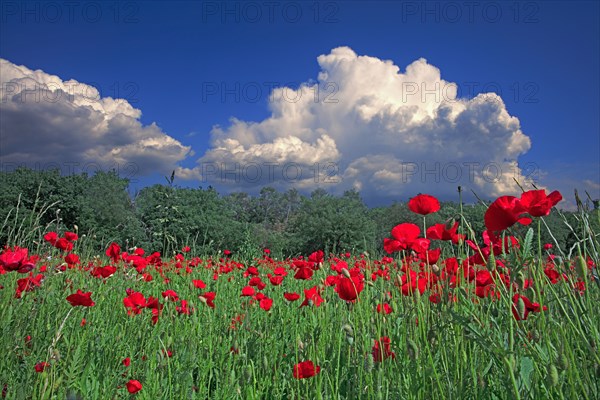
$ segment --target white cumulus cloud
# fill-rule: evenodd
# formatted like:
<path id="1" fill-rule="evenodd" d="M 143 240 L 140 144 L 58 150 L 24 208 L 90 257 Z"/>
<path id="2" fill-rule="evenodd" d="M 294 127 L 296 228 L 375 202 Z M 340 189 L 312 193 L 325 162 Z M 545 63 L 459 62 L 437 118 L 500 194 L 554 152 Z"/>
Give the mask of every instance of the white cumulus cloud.
<path id="1" fill-rule="evenodd" d="M 518 193 L 519 189 L 513 178 L 522 178 L 518 164 L 518 157 L 530 150 L 530 138 L 521 132 L 519 120 L 507 112 L 503 100 L 494 93 L 481 94 L 471 99 L 457 97 L 457 84 L 442 79 L 440 70 L 421 58 L 402 69 L 391 61 L 357 54 L 348 47 L 339 47 L 316 58 L 320 68 L 317 80 L 304 83 L 297 88 L 275 88 L 271 94 L 269 104 L 271 115 L 260 122 L 244 121 L 234 118 L 228 127 L 216 126 L 211 133 L 211 146 L 199 160 L 196 170 L 205 172 L 207 166 L 213 165 L 210 176 L 218 182 L 228 182 L 233 189 L 269 184 L 282 187 L 293 186 L 309 189 L 320 186 L 337 193 L 353 187 L 362 191 L 369 197 L 392 198 L 428 191 L 443 196 L 455 196 L 457 185 L 470 189 L 485 197 Z M 249 164 L 262 166 L 262 180 L 244 179 L 243 168 Z M 287 179 L 281 171 L 291 163 L 303 171 L 299 179 Z"/>
<path id="2" fill-rule="evenodd" d="M 84 169 L 93 164 L 92 171 L 111 168 L 127 168 L 131 171 L 143 175 L 156 172 L 167 173 L 176 168 L 179 161 L 192 154 L 191 149 L 165 133 L 156 124 L 144 125 L 140 122 L 141 112 L 125 100 L 102 97 L 95 87 L 73 80 L 65 80 L 40 70 L 33 70 L 0 58 L 0 162 L 7 166 L 25 165 L 36 168 L 55 166 L 62 170 L 70 168 Z"/>

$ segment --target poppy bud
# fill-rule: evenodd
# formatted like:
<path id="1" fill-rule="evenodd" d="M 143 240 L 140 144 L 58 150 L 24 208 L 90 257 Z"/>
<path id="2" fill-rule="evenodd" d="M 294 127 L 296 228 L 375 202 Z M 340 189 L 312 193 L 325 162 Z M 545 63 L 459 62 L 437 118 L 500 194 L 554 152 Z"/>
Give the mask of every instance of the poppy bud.
<path id="1" fill-rule="evenodd" d="M 567 370 L 569 366 L 569 362 L 567 357 L 564 351 L 564 349 L 560 349 L 562 350 L 560 351 L 557 359 L 558 365 L 561 369 L 562 370 Z"/>
<path id="2" fill-rule="evenodd" d="M 428 332 L 428 339 L 430 343 L 432 346 L 436 344 L 437 342 L 437 335 L 435 330 L 431 329 Z"/>
<path id="3" fill-rule="evenodd" d="M 349 272 L 346 268 L 342 268 L 341 271 L 344 276 L 349 279 L 351 278 L 351 276 Z"/>
<path id="4" fill-rule="evenodd" d="M 454 226 L 456 222 L 456 221 L 454 218 L 450 218 L 446 221 L 445 225 L 445 229 L 447 230 L 451 230 Z"/>
<path id="5" fill-rule="evenodd" d="M 555 365 L 554 364 L 550 364 L 547 371 L 547 377 L 546 377 L 548 385 L 551 387 L 553 387 L 557 385 L 559 381 L 559 376 L 558 371 Z"/>
<path id="6" fill-rule="evenodd" d="M 494 271 L 496 268 L 496 262 L 495 257 L 493 251 L 491 251 L 489 257 L 488 256 L 487 269 L 490 271 Z"/>
<path id="7" fill-rule="evenodd" d="M 412 339 L 408 339 L 407 342 L 407 350 L 409 357 L 413 360 L 419 359 L 418 358 L 419 354 L 419 350 L 416 344 Z"/>
<path id="8" fill-rule="evenodd" d="M 342 326 L 342 329 L 346 334 L 347 335 L 353 336 L 353 328 L 350 324 L 346 324 Z"/>
<path id="9" fill-rule="evenodd" d="M 366 372 L 370 373 L 373 370 L 375 365 L 373 356 L 372 354 L 368 354 L 365 361 L 365 368 Z"/>
<path id="10" fill-rule="evenodd" d="M 434 274 L 439 277 L 441 273 L 441 269 L 440 268 L 437 264 L 433 264 L 431 267 Z"/>
<path id="11" fill-rule="evenodd" d="M 580 278 L 585 280 L 587 275 L 587 264 L 583 256 L 579 255 L 576 260 L 576 271 Z"/>
<path id="12" fill-rule="evenodd" d="M 297 345 L 300 351 L 303 351 L 305 346 L 303 342 L 302 341 L 298 335 L 297 340 Z"/>
<path id="13" fill-rule="evenodd" d="M 526 306 L 524 301 L 522 297 L 519 297 L 517 304 L 517 310 L 518 314 L 521 319 L 525 319 Z"/>
<path id="14" fill-rule="evenodd" d="M 402 278 L 400 274 L 398 274 L 395 279 L 395 285 L 399 287 L 400 289 L 402 286 Z"/>
<path id="15" fill-rule="evenodd" d="M 413 293 L 413 296 L 415 300 L 417 303 L 419 302 L 421 298 L 421 294 L 419 289 L 417 288 L 416 288 Z"/>
<path id="16" fill-rule="evenodd" d="M 487 385 L 487 383 L 485 379 L 482 375 L 478 373 L 477 377 L 478 381 L 478 385 L 483 389 L 485 389 Z"/>

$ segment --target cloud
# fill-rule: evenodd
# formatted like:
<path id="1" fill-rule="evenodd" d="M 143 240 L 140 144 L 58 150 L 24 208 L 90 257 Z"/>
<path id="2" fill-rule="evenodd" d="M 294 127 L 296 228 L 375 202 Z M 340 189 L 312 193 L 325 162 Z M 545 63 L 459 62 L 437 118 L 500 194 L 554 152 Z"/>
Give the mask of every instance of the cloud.
<path id="1" fill-rule="evenodd" d="M 191 149 L 165 133 L 154 123 L 145 126 L 140 122 L 141 112 L 125 100 L 101 97 L 97 89 L 92 86 L 72 80 L 65 81 L 57 76 L 48 74 L 40 70 L 33 71 L 24 66 L 19 66 L 0 58 L 0 116 L 0 162 L 5 166 L 26 165 L 34 168 L 57 167 L 62 170 L 70 168 L 77 170 L 120 169 L 126 168 L 143 176 L 155 172 L 168 173 L 177 167 L 178 162 L 193 154 Z"/>
<path id="2" fill-rule="evenodd" d="M 471 189 L 483 197 L 518 193 L 519 189 L 513 178 L 523 178 L 517 158 L 528 151 L 531 145 L 530 138 L 521 132 L 519 120 L 507 112 L 503 100 L 494 93 L 481 94 L 471 99 L 457 98 L 457 85 L 442 79 L 440 70 L 421 58 L 411 63 L 403 71 L 391 61 L 357 54 L 348 47 L 339 47 L 317 58 L 320 69 L 317 80 L 304 83 L 297 88 L 275 88 L 271 94 L 269 104 L 271 116 L 259 122 L 243 121 L 233 117 L 228 127 L 215 126 L 211 133 L 211 147 L 198 160 L 196 171 L 236 190 L 267 184 L 283 187 L 295 186 L 310 189 L 321 186 L 334 192 L 355 188 L 383 199 L 411 196 L 425 191 L 455 199 L 458 184 Z M 261 179 L 244 179 L 243 169 L 249 165 L 261 166 Z M 286 179 L 283 169 L 292 164 L 305 173 L 299 179 Z M 272 174 L 266 174 L 267 168 L 273 168 Z M 205 174 L 207 167 L 214 173 Z"/>

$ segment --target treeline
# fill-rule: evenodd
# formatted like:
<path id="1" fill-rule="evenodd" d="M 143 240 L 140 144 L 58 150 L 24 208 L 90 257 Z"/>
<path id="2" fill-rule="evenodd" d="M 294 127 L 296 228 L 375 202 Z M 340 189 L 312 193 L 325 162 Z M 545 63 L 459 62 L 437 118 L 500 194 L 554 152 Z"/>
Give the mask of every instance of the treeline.
<path id="1" fill-rule="evenodd" d="M 113 241 L 129 247 L 136 246 L 166 254 L 190 245 L 198 253 L 212 254 L 217 251 L 227 249 L 251 256 L 259 255 L 262 248 L 268 248 L 277 256 L 288 256 L 308 253 L 320 249 L 334 252 L 351 251 L 366 251 L 374 255 L 382 254 L 383 238 L 388 237 L 392 228 L 401 222 L 412 222 L 423 227 L 422 217 L 409 211 L 405 202 L 399 202 L 385 207 L 367 208 L 357 191 L 349 191 L 338 197 L 330 195 L 324 189 L 317 189 L 308 196 L 302 196 L 295 188 L 282 193 L 270 187 L 264 187 L 256 197 L 241 192 L 220 196 L 213 188 L 201 189 L 182 188 L 172 185 L 156 185 L 144 188 L 133 196 L 128 194 L 128 181 L 111 172 L 100 172 L 90 176 L 86 174 L 63 176 L 57 171 L 38 171 L 22 168 L 14 171 L 0 173 L 0 245 L 10 245 L 29 240 L 39 243 L 44 232 L 51 230 L 78 230 L 79 235 L 96 238 L 91 242 L 99 250 Z M 545 220 L 555 238 L 563 248 L 569 248 L 577 239 L 565 223 L 576 226 L 577 214 L 553 211 Z M 483 203 L 462 206 L 463 214 L 479 238 L 484 229 L 483 217 L 486 207 Z M 440 211 L 427 217 L 427 225 L 446 222 L 450 218 L 460 218 L 461 207 L 458 203 L 444 202 Z M 543 243 L 554 242 L 545 228 L 541 231 Z"/>

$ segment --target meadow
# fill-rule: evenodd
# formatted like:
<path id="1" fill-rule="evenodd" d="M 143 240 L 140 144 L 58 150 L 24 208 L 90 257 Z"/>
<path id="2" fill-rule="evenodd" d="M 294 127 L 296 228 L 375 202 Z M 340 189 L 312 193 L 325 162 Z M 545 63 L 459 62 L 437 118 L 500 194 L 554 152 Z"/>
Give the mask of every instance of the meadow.
<path id="1" fill-rule="evenodd" d="M 21 235 L 16 227 L 8 228 L 7 242 L 0 255 L 0 352 L 0 386 L 2 398 L 13 399 L 563 399 L 600 399 L 600 283 L 598 272 L 600 232 L 593 232 L 591 220 L 600 220 L 600 209 L 577 211 L 577 226 L 565 221 L 577 241 L 572 248 L 561 248 L 558 242 L 541 242 L 546 217 L 562 198 L 561 193 L 530 190 L 518 197 L 502 196 L 490 204 L 484 216 L 485 233 L 477 236 L 462 212 L 443 223 L 429 224 L 428 219 L 439 210 L 439 201 L 430 195 L 417 195 L 407 204 L 423 223 L 398 222 L 381 245 L 381 254 L 346 251 L 330 254 L 320 251 L 291 258 L 275 257 L 269 249 L 258 249 L 260 256 L 250 257 L 231 248 L 204 255 L 192 242 L 167 254 L 122 243 L 106 243 L 102 253 L 96 252 L 97 240 L 70 227 L 48 231 L 37 225 L 36 234 Z"/>

